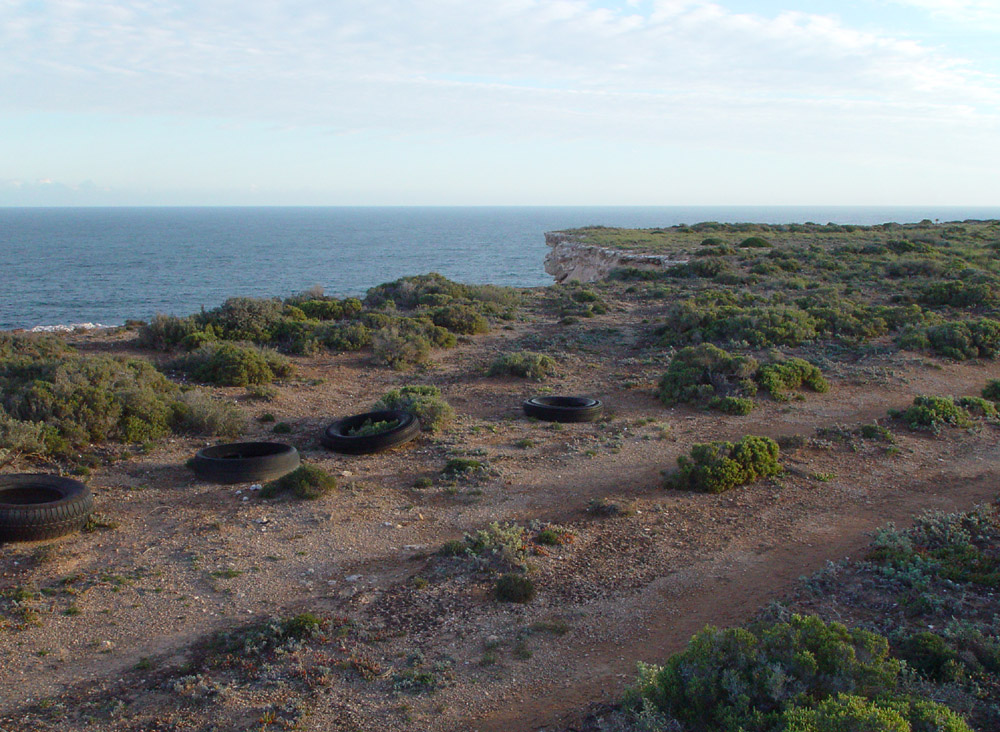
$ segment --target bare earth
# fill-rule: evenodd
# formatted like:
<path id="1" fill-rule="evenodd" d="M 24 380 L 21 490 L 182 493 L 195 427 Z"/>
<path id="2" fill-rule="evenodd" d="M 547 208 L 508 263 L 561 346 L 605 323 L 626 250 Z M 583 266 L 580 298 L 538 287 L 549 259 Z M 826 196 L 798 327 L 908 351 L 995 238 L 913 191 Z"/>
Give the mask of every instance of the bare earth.
<path id="1" fill-rule="evenodd" d="M 746 418 L 661 405 L 654 390 L 667 359 L 639 342 L 647 306 L 622 299 L 610 314 L 568 326 L 542 314 L 436 354 L 431 370 L 409 374 L 371 367 L 364 354 L 295 359 L 300 376 L 269 403 L 249 401 L 242 389 L 217 389 L 255 415 L 270 411 L 294 429 L 283 438 L 256 421 L 246 439 L 285 439 L 298 446 L 304 459 L 338 476 L 339 489 L 318 501 L 261 500 L 249 485 L 219 486 L 198 481 L 183 464 L 205 441 L 174 439 L 90 475 L 98 515 L 118 526 L 47 542 L 4 546 L 0 562 L 0 586 L 40 589 L 37 621 L 0 627 L 0 730 L 240 730 L 244 729 L 506 731 L 567 728 L 597 702 L 614 701 L 633 678 L 636 661 L 660 662 L 705 624 L 736 625 L 829 560 L 858 555 L 873 529 L 891 520 L 904 525 L 925 509 L 956 511 L 996 497 L 1000 463 L 996 426 L 920 435 L 886 419 L 886 409 L 905 407 L 916 394 L 975 395 L 998 370 L 991 362 L 945 363 L 904 352 L 836 363 L 831 391 L 782 404 L 765 400 Z M 664 490 L 662 473 L 695 443 L 753 435 L 813 437 L 817 427 L 854 426 L 877 419 L 896 432 L 898 453 L 877 442 L 818 442 L 781 452 L 784 475 L 717 496 Z M 334 418 L 367 410 L 385 391 L 406 383 L 436 384 L 459 415 L 450 428 L 385 454 L 353 457 L 328 453 L 318 445 L 318 432 Z M 497 521 L 555 522 L 576 532 L 572 544 L 538 548 L 529 562 L 539 595 L 527 605 L 499 603 L 490 596 L 491 576 L 435 554 L 444 542 Z M 245 673 L 192 678 L 185 668 L 199 642 L 215 631 L 303 611 L 338 620 L 343 626 Z M 528 334 L 558 344 L 559 374 L 542 384 L 483 375 L 491 360 Z M 584 394 L 604 399 L 610 420 L 556 428 L 524 418 L 519 404 L 544 386 L 557 394 Z M 493 472 L 478 484 L 447 486 L 439 474 L 448 456 L 472 455 L 489 462 Z M 71 337 L 83 349 L 138 354 L 123 333 Z M 597 497 L 631 509 L 622 515 L 601 517 L 584 510 Z M 401 686 L 408 671 L 427 672 L 432 690 Z M 422 476 L 434 480 L 431 488 L 413 487 Z"/>

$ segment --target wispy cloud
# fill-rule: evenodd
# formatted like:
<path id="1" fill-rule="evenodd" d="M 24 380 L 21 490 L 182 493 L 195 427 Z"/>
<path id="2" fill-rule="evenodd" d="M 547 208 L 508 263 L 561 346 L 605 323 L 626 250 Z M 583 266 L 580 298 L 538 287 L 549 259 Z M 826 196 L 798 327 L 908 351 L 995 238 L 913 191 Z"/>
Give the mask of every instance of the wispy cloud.
<path id="1" fill-rule="evenodd" d="M 356 129 L 475 133 L 503 131 L 537 135 L 595 134 L 611 125 L 624 125 L 630 132 L 655 136 L 666 124 L 679 130 L 694 116 L 749 114 L 771 119 L 780 115 L 861 114 L 936 118 L 960 110 L 965 123 L 984 118 L 992 124 L 1000 104 L 1000 83 L 976 71 L 968 63 L 912 41 L 848 27 L 834 17 L 790 11 L 771 16 L 732 12 L 719 3 L 658 0 L 611 9 L 580 0 L 498 0 L 479 4 L 463 0 L 295 1 L 134 2 L 62 0 L 44 3 L 10 0 L 0 3 L 0 109 L 210 116 Z M 978 6 L 971 0 L 951 3 L 911 0 L 929 6 Z"/>

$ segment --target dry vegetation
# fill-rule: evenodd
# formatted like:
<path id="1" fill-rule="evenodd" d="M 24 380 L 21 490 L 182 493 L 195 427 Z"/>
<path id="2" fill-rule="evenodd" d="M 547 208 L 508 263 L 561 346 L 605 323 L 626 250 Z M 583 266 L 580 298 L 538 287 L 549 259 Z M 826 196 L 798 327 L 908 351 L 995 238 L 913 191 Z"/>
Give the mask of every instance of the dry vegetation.
<path id="1" fill-rule="evenodd" d="M 996 729 L 1000 663 L 992 603 L 1000 572 L 995 511 L 927 518 L 914 529 L 871 533 L 891 520 L 904 527 L 924 510 L 965 511 L 997 497 L 1000 223 L 927 224 L 906 227 L 740 227 L 712 224 L 642 232 L 581 231 L 596 243 L 687 251 L 692 263 L 668 273 L 619 272 L 607 282 L 524 291 L 462 286 L 432 274 L 375 287 L 363 301 L 305 293 L 282 301 L 237 299 L 191 318 L 160 317 L 142 327 L 58 337 L 0 334 L 0 463 L 4 472 L 64 471 L 88 482 L 98 507 L 85 532 L 57 540 L 4 546 L 0 571 L 0 730 L 530 730 L 586 726 L 594 730 L 841 730 L 845 719 L 879 718 L 877 730 Z M 239 434 L 295 444 L 308 468 L 285 484 L 220 486 L 199 482 L 184 464 L 198 448 Z M 322 449 L 318 434 L 335 419 L 377 406 L 419 410 L 425 432 L 404 447 L 375 455 L 341 456 Z M 548 424 L 523 417 L 521 400 L 542 393 L 591 395 L 605 401 L 605 418 L 598 423 Z M 803 648 L 842 659 L 848 646 L 865 649 L 864 665 L 832 665 L 821 680 L 794 663 Z M 712 674 L 738 663 L 756 683 L 748 704 L 726 696 Z M 763 668 L 785 670 L 788 694 L 758 679 Z M 706 623 L 742 630 L 702 631 Z"/>

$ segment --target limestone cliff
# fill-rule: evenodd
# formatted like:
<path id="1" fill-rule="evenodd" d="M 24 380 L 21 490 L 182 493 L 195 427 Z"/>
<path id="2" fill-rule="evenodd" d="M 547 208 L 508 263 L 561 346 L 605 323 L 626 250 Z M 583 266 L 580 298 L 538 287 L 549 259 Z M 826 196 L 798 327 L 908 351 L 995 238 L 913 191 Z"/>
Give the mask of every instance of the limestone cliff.
<path id="1" fill-rule="evenodd" d="M 641 254 L 584 244 L 569 234 L 561 232 L 547 232 L 545 236 L 546 244 L 552 248 L 544 260 L 545 271 L 554 277 L 557 283 L 572 281 L 588 282 L 606 278 L 612 270 L 622 268 L 633 268 L 645 270 L 661 270 L 679 264 L 684 264 L 687 260 L 672 259 L 666 256 Z"/>

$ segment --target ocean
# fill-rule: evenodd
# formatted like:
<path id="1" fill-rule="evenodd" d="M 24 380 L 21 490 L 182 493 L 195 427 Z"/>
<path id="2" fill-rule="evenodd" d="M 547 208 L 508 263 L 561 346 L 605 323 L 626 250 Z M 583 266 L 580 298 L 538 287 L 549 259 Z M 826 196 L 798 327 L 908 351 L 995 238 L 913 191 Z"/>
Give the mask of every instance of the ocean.
<path id="1" fill-rule="evenodd" d="M 303 207 L 228 208 L 224 207 L 145 208 L 0 208 L 0 330 L 85 323 L 120 325 L 127 319 L 147 319 L 157 313 L 184 315 L 215 307 L 231 296 L 284 297 L 320 284 L 328 295 L 362 295 L 371 286 L 403 276 L 435 271 L 460 282 L 539 287 L 552 281 L 543 268 L 545 231 L 593 225 L 647 228 L 705 221 L 781 223 L 826 222 L 862 224 L 1000 218 L 1000 207 Z"/>

